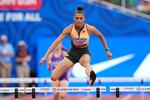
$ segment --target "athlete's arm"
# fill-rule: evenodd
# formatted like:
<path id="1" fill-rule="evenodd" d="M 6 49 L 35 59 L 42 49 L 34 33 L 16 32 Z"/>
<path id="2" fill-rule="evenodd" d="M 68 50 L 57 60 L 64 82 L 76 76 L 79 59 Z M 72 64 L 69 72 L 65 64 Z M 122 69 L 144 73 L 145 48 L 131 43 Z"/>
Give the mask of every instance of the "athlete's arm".
<path id="1" fill-rule="evenodd" d="M 55 41 L 54 41 L 47 51 L 44 56 L 40 61 L 40 65 L 44 63 L 46 60 L 48 56 L 56 47 L 65 37 L 66 35 L 70 34 L 70 26 L 68 26 L 68 28 L 67 26 Z"/>
<path id="2" fill-rule="evenodd" d="M 110 52 L 106 41 L 104 37 L 101 32 L 100 32 L 93 26 L 89 25 L 88 28 L 88 29 L 90 32 L 91 33 L 92 33 L 99 37 L 102 42 L 103 45 L 105 49 L 106 53 L 109 58 L 113 57 L 112 56 L 111 52 Z"/>

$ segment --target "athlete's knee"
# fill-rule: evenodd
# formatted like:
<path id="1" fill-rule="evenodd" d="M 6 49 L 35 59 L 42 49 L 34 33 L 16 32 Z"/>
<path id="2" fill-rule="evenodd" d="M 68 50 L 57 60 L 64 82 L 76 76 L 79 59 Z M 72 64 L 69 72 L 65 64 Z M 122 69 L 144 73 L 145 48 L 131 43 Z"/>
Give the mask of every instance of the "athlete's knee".
<path id="1" fill-rule="evenodd" d="M 85 60 L 87 59 L 83 59 L 79 61 L 81 62 L 79 63 L 83 66 L 87 66 L 85 65 L 89 64 L 89 61 Z"/>
<path id="2" fill-rule="evenodd" d="M 58 79 L 54 77 L 51 77 L 51 78 L 52 81 L 56 81 Z"/>
<path id="3" fill-rule="evenodd" d="M 52 82 L 53 81 L 56 81 L 57 79 L 58 78 L 53 75 L 51 77 Z"/>

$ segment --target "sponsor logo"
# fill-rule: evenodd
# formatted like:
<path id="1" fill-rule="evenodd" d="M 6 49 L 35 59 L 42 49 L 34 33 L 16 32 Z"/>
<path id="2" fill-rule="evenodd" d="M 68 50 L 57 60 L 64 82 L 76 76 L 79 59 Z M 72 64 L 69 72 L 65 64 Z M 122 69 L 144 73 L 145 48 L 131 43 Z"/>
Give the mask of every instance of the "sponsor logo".
<path id="1" fill-rule="evenodd" d="M 56 88 L 53 88 L 52 91 L 55 92 L 56 92 Z"/>
<path id="2" fill-rule="evenodd" d="M 45 91 L 49 91 L 49 88 L 40 88 L 40 90 Z"/>
<path id="3" fill-rule="evenodd" d="M 128 90 L 130 91 L 131 89 L 131 91 L 135 89 L 132 87 L 126 87 L 123 89 Z"/>

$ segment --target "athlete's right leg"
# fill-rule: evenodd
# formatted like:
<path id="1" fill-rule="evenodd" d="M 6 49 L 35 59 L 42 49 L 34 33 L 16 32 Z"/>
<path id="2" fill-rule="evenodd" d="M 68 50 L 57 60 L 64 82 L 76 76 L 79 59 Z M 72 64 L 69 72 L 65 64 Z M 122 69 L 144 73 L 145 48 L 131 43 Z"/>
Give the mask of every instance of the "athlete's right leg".
<path id="1" fill-rule="evenodd" d="M 59 87 L 59 81 L 58 80 L 56 81 L 51 81 L 51 86 L 54 87 Z M 59 100 L 59 93 L 58 92 L 54 92 L 53 95 L 54 100 Z"/>
<path id="2" fill-rule="evenodd" d="M 56 80 L 61 76 L 62 76 L 62 75 L 66 70 L 74 65 L 74 63 L 69 60 L 69 59 L 65 57 L 63 60 L 58 63 L 55 69 L 54 69 L 52 73 L 51 80 L 55 81 Z"/>

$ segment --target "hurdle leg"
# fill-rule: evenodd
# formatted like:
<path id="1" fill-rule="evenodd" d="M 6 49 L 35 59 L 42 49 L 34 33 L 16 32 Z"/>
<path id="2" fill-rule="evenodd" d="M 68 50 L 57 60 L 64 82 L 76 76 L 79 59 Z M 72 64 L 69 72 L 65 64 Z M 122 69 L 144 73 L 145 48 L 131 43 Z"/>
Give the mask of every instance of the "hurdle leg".
<path id="1" fill-rule="evenodd" d="M 14 97 L 15 95 L 15 100 L 18 100 L 18 90 L 19 89 L 15 88 L 15 93 Z"/>
<path id="2" fill-rule="evenodd" d="M 116 100 L 120 100 L 120 92 L 118 86 L 116 89 Z"/>
<path id="3" fill-rule="evenodd" d="M 36 96 L 36 93 L 35 88 L 32 88 L 32 100 L 35 100 Z"/>
<path id="4" fill-rule="evenodd" d="M 96 96 L 97 100 L 101 100 L 100 92 L 100 88 L 96 88 Z"/>

